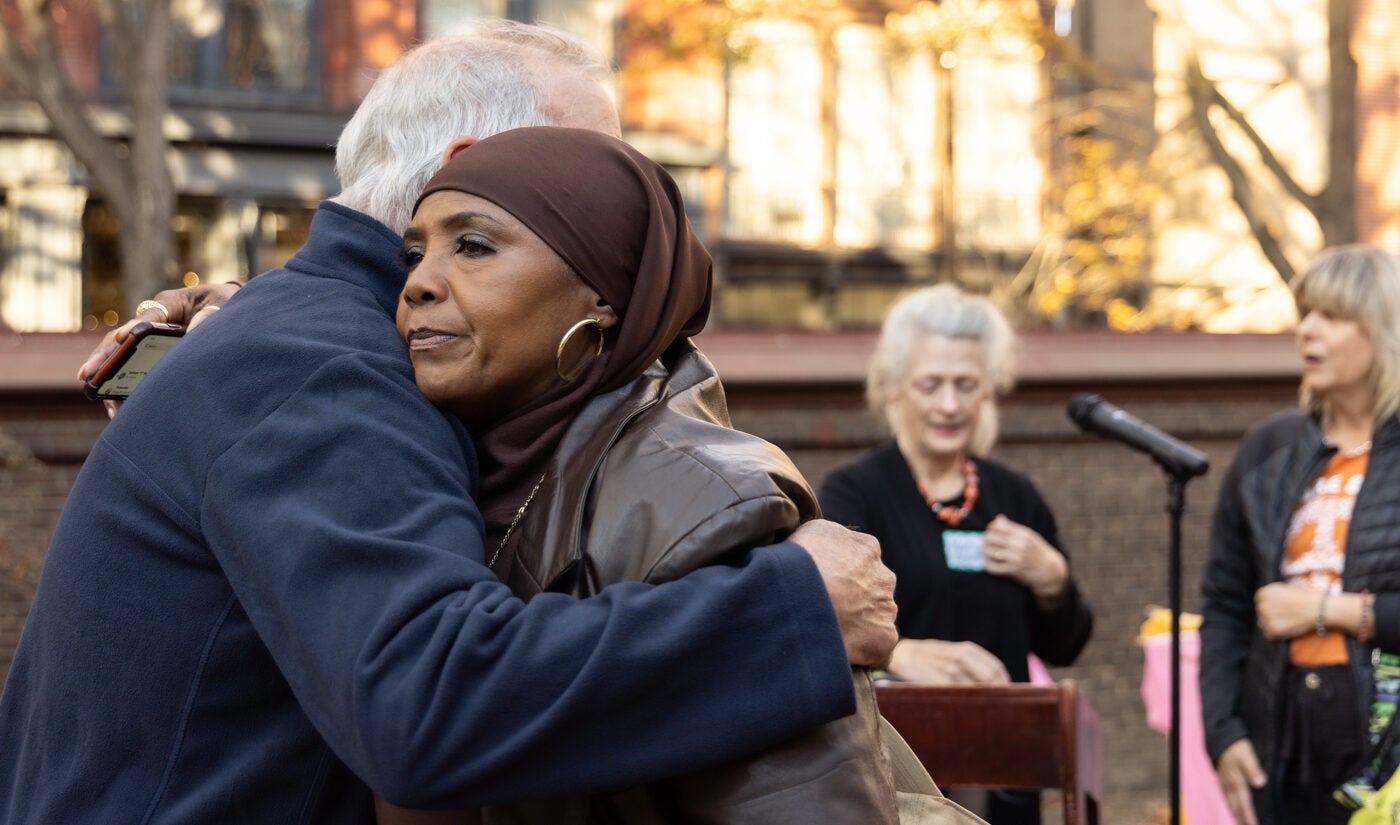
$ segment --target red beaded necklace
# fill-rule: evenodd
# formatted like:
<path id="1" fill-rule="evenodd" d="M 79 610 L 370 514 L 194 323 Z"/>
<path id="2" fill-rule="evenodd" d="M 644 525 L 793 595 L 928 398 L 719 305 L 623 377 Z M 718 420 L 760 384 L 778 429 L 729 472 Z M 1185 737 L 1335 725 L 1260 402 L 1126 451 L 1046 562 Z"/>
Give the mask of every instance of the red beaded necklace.
<path id="1" fill-rule="evenodd" d="M 979 479 L 974 462 L 966 456 L 963 460 L 963 471 L 965 483 L 962 505 L 958 507 L 943 504 L 928 493 L 922 484 L 918 484 L 918 489 L 935 516 L 950 526 L 956 527 L 968 516 L 977 501 L 979 488 Z"/>

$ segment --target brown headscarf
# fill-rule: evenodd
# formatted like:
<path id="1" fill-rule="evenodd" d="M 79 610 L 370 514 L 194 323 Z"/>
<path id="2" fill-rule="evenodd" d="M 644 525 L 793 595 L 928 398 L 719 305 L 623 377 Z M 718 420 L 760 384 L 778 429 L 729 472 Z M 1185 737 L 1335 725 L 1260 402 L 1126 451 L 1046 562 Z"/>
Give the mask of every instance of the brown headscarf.
<path id="1" fill-rule="evenodd" d="M 543 240 L 614 309 L 620 319 L 611 345 L 581 376 L 544 394 L 485 433 L 475 434 L 482 467 L 478 501 L 487 525 L 488 558 L 536 482 L 574 416 L 591 397 L 635 381 L 672 343 L 700 332 L 707 320 L 711 300 L 712 260 L 689 225 L 679 187 L 661 166 L 618 139 L 594 131 L 557 127 L 530 127 L 508 131 L 480 141 L 459 153 L 428 182 L 419 201 L 436 191 L 453 190 L 479 196 L 508 211 Z"/>

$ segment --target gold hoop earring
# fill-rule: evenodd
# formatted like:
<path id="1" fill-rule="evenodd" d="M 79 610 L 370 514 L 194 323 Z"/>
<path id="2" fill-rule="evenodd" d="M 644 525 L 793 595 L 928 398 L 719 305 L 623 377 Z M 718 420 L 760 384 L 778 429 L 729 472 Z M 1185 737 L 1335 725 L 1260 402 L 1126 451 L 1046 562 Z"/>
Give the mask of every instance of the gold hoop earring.
<path id="1" fill-rule="evenodd" d="M 564 373 L 562 361 L 565 351 L 572 337 L 579 331 L 587 326 L 593 326 L 597 333 L 597 343 L 593 355 L 594 359 L 602 353 L 604 342 L 604 336 L 602 320 L 594 318 L 585 318 L 571 327 L 566 332 L 560 342 L 556 352 L 556 373 L 562 381 L 569 382 L 577 378 L 582 370 L 577 370 L 568 376 Z"/>

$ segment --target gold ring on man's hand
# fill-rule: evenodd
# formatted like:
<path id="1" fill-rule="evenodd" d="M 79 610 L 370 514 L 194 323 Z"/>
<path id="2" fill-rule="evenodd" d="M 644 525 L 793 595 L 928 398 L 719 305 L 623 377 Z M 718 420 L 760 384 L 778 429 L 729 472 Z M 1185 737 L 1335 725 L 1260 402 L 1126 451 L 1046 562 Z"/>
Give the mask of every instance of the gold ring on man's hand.
<path id="1" fill-rule="evenodd" d="M 136 312 L 138 316 L 149 310 L 159 310 L 162 314 L 164 320 L 168 321 L 170 314 L 168 309 L 160 302 L 153 300 L 144 300 L 137 305 Z"/>

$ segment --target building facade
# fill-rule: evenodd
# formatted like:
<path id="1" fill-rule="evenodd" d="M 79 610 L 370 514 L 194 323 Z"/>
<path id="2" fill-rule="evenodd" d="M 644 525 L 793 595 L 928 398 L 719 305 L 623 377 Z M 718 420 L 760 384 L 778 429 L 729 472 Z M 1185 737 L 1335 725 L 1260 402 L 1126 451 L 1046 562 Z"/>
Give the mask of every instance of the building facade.
<path id="1" fill-rule="evenodd" d="M 692 216 L 717 258 L 716 325 L 828 329 L 872 326 L 897 294 L 912 284 L 951 279 L 992 295 L 1025 325 L 1200 328 L 1213 331 L 1280 330 L 1293 321 L 1286 290 L 1252 238 L 1223 173 L 1210 162 L 1190 125 L 1182 81 L 1185 60 L 1194 54 L 1305 190 L 1326 184 L 1328 80 L 1326 51 L 1328 0 L 1274 2 L 1247 20 L 1212 0 L 727 0 L 202 0 L 174 5 L 167 132 L 176 191 L 177 283 L 245 278 L 282 262 L 299 245 L 316 202 L 336 191 L 331 152 L 339 130 L 379 69 L 420 38 L 451 32 L 478 15 L 542 20 L 584 36 L 619 66 L 615 91 L 627 138 L 669 166 L 686 193 Z M 113 326 L 136 298 L 122 294 L 116 223 L 101 191 L 52 133 L 40 108 L 0 86 L 0 323 L 21 331 L 68 331 Z M 1399 60 L 1388 47 L 1400 17 L 1392 3 L 1352 1 L 1351 48 L 1357 62 L 1356 238 L 1400 245 L 1400 119 L 1392 82 Z M 93 121 L 119 153 L 130 126 L 112 46 L 90 5 L 54 3 L 68 75 L 93 104 Z M 1265 204 L 1290 259 L 1299 267 L 1321 245 L 1315 219 L 1283 190 Z M 1243 162 L 1254 185 L 1266 194 L 1279 188 L 1245 146 Z M 1221 135 L 1234 147 L 1248 142 L 1222 124 Z"/>
<path id="2" fill-rule="evenodd" d="M 184 282 L 238 280 L 282 262 L 298 247 L 317 201 L 337 191 L 329 149 L 376 71 L 391 63 L 419 34 L 415 4 L 388 0 L 210 0 L 174 6 L 170 47 L 168 158 L 179 202 L 173 222 L 179 266 Z M 131 297 L 122 295 L 118 231 L 107 201 L 64 145 L 51 138 L 47 120 L 37 104 L 18 98 L 11 83 L 9 95 L 0 95 L 0 322 L 16 330 L 68 331 L 106 327 L 118 322 Z M 119 154 L 132 128 L 112 45 L 91 4 L 54 4 L 54 24 L 68 74 L 78 91 L 92 101 L 91 120 Z"/>
<path id="3" fill-rule="evenodd" d="M 452 31 L 479 14 L 543 20 L 587 37 L 619 65 L 617 92 L 627 137 L 668 165 L 685 188 L 694 219 L 717 254 L 721 276 L 718 323 L 821 328 L 873 324 L 900 287 L 954 274 L 984 285 L 1014 272 L 1037 241 L 1046 184 L 1048 145 L 1044 130 L 1047 75 L 1043 51 L 1009 18 L 995 30 L 933 43 L 910 2 L 697 3 L 686 0 L 565 0 L 450 2 L 438 0 L 208 0 L 174 6 L 168 154 L 180 205 L 172 225 L 183 283 L 243 279 L 280 263 L 297 247 L 317 201 L 335 192 L 331 150 L 338 132 L 375 73 L 418 39 Z M 0 99 L 0 322 L 20 331 L 69 331 L 113 326 L 136 297 L 122 294 L 117 223 L 86 171 L 51 133 L 41 109 L 11 93 Z M 57 26 L 69 76 L 92 104 L 92 120 L 120 153 L 131 125 L 109 39 L 90 6 L 76 4 Z M 662 42 L 690 38 L 681 50 Z"/>

